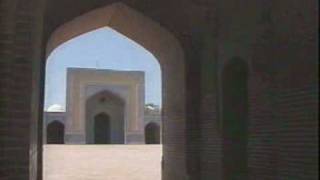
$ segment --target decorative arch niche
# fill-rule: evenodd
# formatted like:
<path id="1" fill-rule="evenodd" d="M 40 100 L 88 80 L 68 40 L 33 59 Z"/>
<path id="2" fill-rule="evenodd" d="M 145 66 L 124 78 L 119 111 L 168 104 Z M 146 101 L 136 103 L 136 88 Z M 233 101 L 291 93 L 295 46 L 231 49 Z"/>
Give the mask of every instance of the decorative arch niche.
<path id="1" fill-rule="evenodd" d="M 223 106 L 222 115 L 223 120 L 222 123 L 223 149 L 223 179 L 229 180 L 230 179 L 248 179 L 248 152 L 247 148 L 248 142 L 248 105 L 249 107 L 248 98 L 248 67 L 247 62 L 237 57 L 233 58 L 224 66 L 222 76 L 222 108 Z"/>
<path id="2" fill-rule="evenodd" d="M 105 91 L 99 92 L 93 95 L 86 100 L 86 132 L 86 140 L 88 144 L 125 144 L 125 133 L 126 135 L 125 126 L 125 119 L 124 121 L 125 113 L 125 104 L 124 100 L 120 97 L 106 90 Z M 109 139 L 107 140 L 103 140 L 104 138 L 96 137 L 100 134 L 101 135 L 103 129 L 108 133 L 108 137 L 106 137 L 107 133 L 101 136 Z M 97 123 L 101 125 L 101 130 L 97 124 Z M 105 99 L 105 102 L 101 101 L 101 99 Z M 107 124 L 106 120 L 108 122 L 108 126 Z"/>
<path id="3" fill-rule="evenodd" d="M 48 57 L 53 50 L 63 43 L 80 35 L 102 27 L 108 27 L 124 35 L 139 44 L 154 55 L 158 61 L 161 67 L 162 77 L 162 119 L 163 123 L 162 127 L 163 153 L 163 163 L 164 167 L 163 174 L 171 174 L 172 176 L 185 178 L 187 177 L 186 168 L 186 111 L 185 106 L 186 98 L 184 52 L 178 41 L 173 35 L 158 24 L 145 16 L 122 3 L 115 3 L 104 7 L 96 9 L 76 18 L 71 21 L 64 24 L 55 30 L 52 34 L 47 43 L 46 56 Z M 172 172 L 169 170 L 179 166 L 179 172 Z M 178 156 L 173 152 L 185 152 Z"/>

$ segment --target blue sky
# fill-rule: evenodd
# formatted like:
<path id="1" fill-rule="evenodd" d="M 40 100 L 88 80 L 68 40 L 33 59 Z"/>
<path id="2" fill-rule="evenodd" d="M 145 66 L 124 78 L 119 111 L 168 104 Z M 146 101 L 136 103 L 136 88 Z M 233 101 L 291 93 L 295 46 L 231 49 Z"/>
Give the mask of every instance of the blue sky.
<path id="1" fill-rule="evenodd" d="M 153 55 L 138 44 L 112 29 L 106 27 L 79 36 L 61 45 L 52 52 L 48 58 L 46 70 L 45 109 L 52 105 L 58 104 L 65 108 L 66 90 L 66 69 L 69 67 L 92 68 L 102 69 L 125 70 L 135 70 L 144 71 L 146 83 L 145 95 L 146 103 L 153 103 L 161 106 L 161 73 L 160 66 L 157 60 Z"/>

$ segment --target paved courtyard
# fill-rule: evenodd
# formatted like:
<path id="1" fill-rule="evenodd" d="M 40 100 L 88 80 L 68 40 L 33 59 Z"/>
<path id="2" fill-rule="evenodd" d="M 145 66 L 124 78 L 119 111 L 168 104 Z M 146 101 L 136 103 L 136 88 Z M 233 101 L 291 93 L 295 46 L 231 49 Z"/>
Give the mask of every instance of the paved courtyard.
<path id="1" fill-rule="evenodd" d="M 161 145 L 44 145 L 44 180 L 161 180 L 161 161 L 162 149 Z"/>

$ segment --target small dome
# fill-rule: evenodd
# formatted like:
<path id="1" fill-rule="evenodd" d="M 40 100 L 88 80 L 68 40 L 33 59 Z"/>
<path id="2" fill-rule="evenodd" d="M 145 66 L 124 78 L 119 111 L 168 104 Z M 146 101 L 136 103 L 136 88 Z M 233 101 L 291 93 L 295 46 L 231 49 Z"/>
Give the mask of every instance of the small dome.
<path id="1" fill-rule="evenodd" d="M 154 106 L 148 105 L 145 107 L 149 110 L 155 110 L 156 108 Z"/>
<path id="2" fill-rule="evenodd" d="M 54 104 L 50 106 L 47 110 L 47 112 L 64 112 L 65 111 L 63 107 L 61 105 L 57 104 Z"/>

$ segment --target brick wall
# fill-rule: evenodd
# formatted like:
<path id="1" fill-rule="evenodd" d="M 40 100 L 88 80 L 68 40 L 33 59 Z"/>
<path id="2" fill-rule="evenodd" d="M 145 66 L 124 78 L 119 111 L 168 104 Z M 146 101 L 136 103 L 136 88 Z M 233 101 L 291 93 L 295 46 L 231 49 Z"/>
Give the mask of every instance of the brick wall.
<path id="1" fill-rule="evenodd" d="M 222 144 L 221 125 L 219 122 L 219 110 L 217 106 L 218 104 L 218 99 L 216 94 L 208 94 L 202 98 L 201 115 L 201 140 L 202 144 L 201 153 L 201 178 L 204 180 L 209 180 L 214 177 L 217 179 L 221 179 L 222 175 L 222 168 L 221 170 L 222 164 L 221 160 L 222 154 Z"/>
<path id="2" fill-rule="evenodd" d="M 318 91 L 318 87 L 313 84 L 308 86 L 279 90 L 277 96 L 277 125 L 278 129 L 277 136 L 278 166 L 279 166 L 277 179 L 318 179 L 318 125 Z"/>
<path id="3" fill-rule="evenodd" d="M 38 38 L 40 34 L 36 35 L 36 29 L 38 25 L 36 13 L 39 13 L 38 8 L 40 3 L 36 1 L 16 0 L 5 1 L 5 0 L 1 2 L 1 37 L 0 41 L 1 45 L 0 58 L 1 63 L 0 72 L 3 73 L 1 85 L 1 97 L 5 97 L 1 107 L 1 111 L 0 115 L 1 123 L 1 133 L 0 137 L 1 143 L 1 158 L 0 175 L 1 179 L 26 179 L 35 177 L 37 173 L 31 164 L 37 161 L 36 151 L 38 146 L 31 141 L 31 136 L 37 132 L 37 130 L 31 131 L 31 101 L 33 92 L 32 89 L 33 84 L 32 80 L 33 74 L 32 70 L 33 66 L 33 61 L 36 56 L 34 47 L 39 44 Z"/>
<path id="4" fill-rule="evenodd" d="M 0 171 L 1 179 L 11 179 L 15 178 L 19 179 L 27 178 L 29 174 L 29 137 L 29 127 L 30 109 L 31 79 L 31 65 L 30 52 L 28 48 L 32 45 L 32 39 L 30 38 L 31 22 L 32 18 L 28 11 L 28 7 L 21 1 L 1 1 L 2 10 L 1 21 L 1 45 L 2 43 L 0 58 L 5 67 L 1 66 L 0 70 L 3 74 L 3 80 L 1 84 L 1 99 L 4 98 L 4 105 L 1 105 L 1 157 L 1 162 Z M 20 8 L 20 12 L 16 10 Z"/>
<path id="5" fill-rule="evenodd" d="M 250 76 L 249 81 L 249 126 L 248 151 L 249 155 L 248 160 L 249 174 L 249 178 L 253 180 L 257 179 L 266 180 L 272 180 L 276 179 L 277 169 L 276 139 L 277 129 L 277 124 L 276 124 L 273 112 L 273 101 L 275 98 L 272 92 L 272 87 L 270 87 L 270 81 L 267 79 L 263 79 L 260 73 L 253 72 Z"/>

